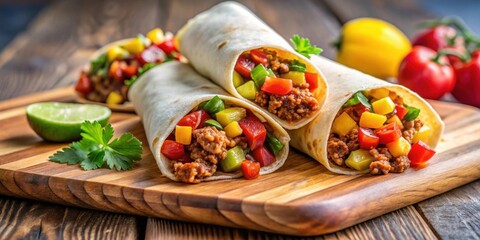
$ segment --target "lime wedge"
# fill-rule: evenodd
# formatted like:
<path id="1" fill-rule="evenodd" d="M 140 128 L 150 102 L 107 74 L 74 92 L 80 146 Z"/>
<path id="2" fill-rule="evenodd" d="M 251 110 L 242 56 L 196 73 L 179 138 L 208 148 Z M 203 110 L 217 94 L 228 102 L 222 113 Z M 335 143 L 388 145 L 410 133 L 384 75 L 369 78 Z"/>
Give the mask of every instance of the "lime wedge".
<path id="1" fill-rule="evenodd" d="M 96 105 L 67 103 L 49 102 L 30 104 L 26 109 L 27 119 L 32 129 L 40 136 L 47 141 L 60 142 L 69 142 L 81 139 L 81 131 L 80 126 L 85 120 L 98 121 L 103 126 L 105 126 L 111 114 L 111 110 L 106 107 Z"/>

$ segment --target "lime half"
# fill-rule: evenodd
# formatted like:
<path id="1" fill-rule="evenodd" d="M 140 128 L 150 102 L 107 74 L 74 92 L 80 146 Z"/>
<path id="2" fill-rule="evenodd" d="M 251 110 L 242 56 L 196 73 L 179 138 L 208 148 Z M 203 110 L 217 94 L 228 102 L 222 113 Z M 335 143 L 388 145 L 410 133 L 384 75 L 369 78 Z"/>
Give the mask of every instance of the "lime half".
<path id="1" fill-rule="evenodd" d="M 96 105 L 68 103 L 48 102 L 30 104 L 26 109 L 26 112 L 29 124 L 34 131 L 45 140 L 56 142 L 69 142 L 81 139 L 81 125 L 85 120 L 94 121 L 98 121 L 103 126 L 105 126 L 111 114 L 111 110 L 106 107 Z"/>

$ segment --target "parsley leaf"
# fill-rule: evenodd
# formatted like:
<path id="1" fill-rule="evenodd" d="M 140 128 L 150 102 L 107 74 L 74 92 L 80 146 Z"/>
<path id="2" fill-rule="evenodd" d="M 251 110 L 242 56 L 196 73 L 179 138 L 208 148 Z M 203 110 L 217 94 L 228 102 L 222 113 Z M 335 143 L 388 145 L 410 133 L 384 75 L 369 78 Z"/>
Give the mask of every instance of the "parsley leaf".
<path id="1" fill-rule="evenodd" d="M 83 139 L 72 143 L 68 148 L 64 148 L 53 155 L 49 157 L 50 161 L 71 164 L 79 164 L 85 170 L 91 170 L 100 168 L 106 165 L 112 169 L 121 170 L 127 170 L 133 168 L 133 162 L 141 160 L 142 148 L 142 143 L 130 133 L 126 133 L 116 139 L 112 140 L 114 133 L 112 126 L 109 123 L 104 129 L 98 121 L 92 122 L 87 121 L 81 124 L 82 135 Z"/>
<path id="2" fill-rule="evenodd" d="M 311 45 L 310 40 L 307 38 L 301 38 L 296 34 L 290 39 L 293 44 L 294 44 L 294 48 L 297 52 L 310 59 L 310 54 L 313 54 L 318 55 L 324 50 L 314 45 Z"/>

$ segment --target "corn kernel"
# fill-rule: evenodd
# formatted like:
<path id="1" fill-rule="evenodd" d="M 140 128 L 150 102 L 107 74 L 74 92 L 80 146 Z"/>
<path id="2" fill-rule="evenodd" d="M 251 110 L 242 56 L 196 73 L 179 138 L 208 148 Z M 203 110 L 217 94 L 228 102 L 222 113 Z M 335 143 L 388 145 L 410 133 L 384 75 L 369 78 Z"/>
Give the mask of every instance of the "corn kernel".
<path id="1" fill-rule="evenodd" d="M 349 133 L 352 129 L 357 128 L 358 128 L 358 126 L 354 120 L 345 112 L 343 112 L 340 116 L 335 119 L 332 126 L 332 131 L 335 133 L 339 134 L 340 136 L 344 136 Z"/>
<path id="2" fill-rule="evenodd" d="M 384 115 L 392 112 L 395 108 L 395 104 L 389 97 L 385 97 L 372 103 L 372 106 L 375 113 L 382 114 Z"/>
<path id="3" fill-rule="evenodd" d="M 190 126 L 178 126 L 178 124 L 175 128 L 175 141 L 184 145 L 188 145 L 191 144 L 192 132 L 192 127 Z"/>
<path id="4" fill-rule="evenodd" d="M 379 128 L 383 126 L 383 124 L 387 121 L 386 116 L 379 114 L 367 112 L 363 112 L 360 118 L 360 123 L 359 121 L 360 127 L 367 128 Z"/>
<path id="5" fill-rule="evenodd" d="M 242 134 L 243 132 L 242 128 L 240 127 L 238 122 L 236 121 L 234 121 L 230 123 L 223 129 L 225 130 L 226 134 L 229 138 L 233 138 L 238 136 Z"/>
<path id="6" fill-rule="evenodd" d="M 387 147 L 389 151 L 392 155 L 394 157 L 398 157 L 404 155 L 408 155 L 409 152 L 411 148 L 411 146 L 410 144 L 405 138 L 401 137 L 399 139 L 393 142 L 387 144 Z"/>

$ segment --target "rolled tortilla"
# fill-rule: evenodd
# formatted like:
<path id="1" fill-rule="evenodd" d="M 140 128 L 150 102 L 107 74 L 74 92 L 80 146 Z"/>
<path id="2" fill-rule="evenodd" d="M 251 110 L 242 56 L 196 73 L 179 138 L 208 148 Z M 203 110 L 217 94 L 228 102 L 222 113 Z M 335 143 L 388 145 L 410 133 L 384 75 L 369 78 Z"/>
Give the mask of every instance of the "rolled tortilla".
<path id="1" fill-rule="evenodd" d="M 159 168 L 163 175 L 175 181 L 178 181 L 171 169 L 169 165 L 169 159 L 159 152 L 164 141 L 175 128 L 177 122 L 202 102 L 208 100 L 217 95 L 230 104 L 248 109 L 254 113 L 262 122 L 267 122 L 272 127 L 274 134 L 284 146 L 282 150 L 276 155 L 276 160 L 273 164 L 261 168 L 260 174 L 267 174 L 273 172 L 282 166 L 287 158 L 289 149 L 289 137 L 285 130 L 269 116 L 264 114 L 255 106 L 245 101 L 235 98 L 231 96 L 221 88 L 201 76 L 197 73 L 188 65 L 178 62 L 168 62 L 152 69 L 140 77 L 140 78 L 131 88 L 129 92 L 129 96 L 137 113 L 142 119 L 148 142 L 151 150 Z M 205 178 L 201 181 L 206 181 L 235 178 L 242 176 L 241 171 L 236 173 L 225 173 L 218 170 L 213 176 Z"/>
<path id="2" fill-rule="evenodd" d="M 312 60 L 315 65 L 320 68 L 327 80 L 331 91 L 328 97 L 325 105 L 318 117 L 305 126 L 299 129 L 289 131 L 291 138 L 291 145 L 295 148 L 307 154 L 319 162 L 332 172 L 343 174 L 352 174 L 367 173 L 368 170 L 361 172 L 354 169 L 339 166 L 334 163 L 329 161 L 327 157 L 327 144 L 332 125 L 337 113 L 345 102 L 351 98 L 353 94 L 361 90 L 367 90 L 379 88 L 385 88 L 396 93 L 403 98 L 405 103 L 420 109 L 419 119 L 426 124 L 432 129 L 432 135 L 426 144 L 433 148 L 437 146 L 444 128 L 444 124 L 439 116 L 431 106 L 423 99 L 415 93 L 402 86 L 393 84 L 387 82 L 344 66 L 322 57 L 313 56 Z"/>
<path id="3" fill-rule="evenodd" d="M 327 85 L 321 72 L 305 57 L 295 52 L 289 44 L 284 39 L 246 8 L 242 5 L 234 2 L 225 2 L 215 6 L 191 19 L 185 26 L 181 28 L 177 34 L 177 38 L 180 51 L 189 61 L 196 70 L 222 87 L 235 97 L 251 101 L 242 97 L 237 91 L 232 80 L 235 64 L 238 58 L 243 52 L 262 47 L 276 51 L 280 57 L 298 60 L 306 64 L 307 71 L 318 73 L 318 87 L 313 93 L 319 104 L 321 109 L 327 96 Z M 308 116 L 298 121 L 290 122 L 281 119 L 264 109 L 262 110 L 276 120 L 286 129 L 295 129 L 305 125 L 319 114 L 318 110 L 312 113 Z"/>

